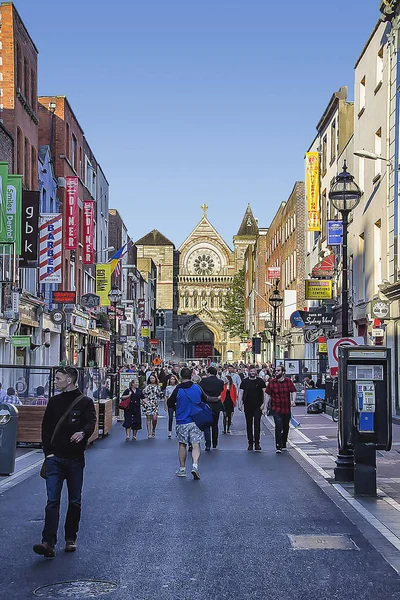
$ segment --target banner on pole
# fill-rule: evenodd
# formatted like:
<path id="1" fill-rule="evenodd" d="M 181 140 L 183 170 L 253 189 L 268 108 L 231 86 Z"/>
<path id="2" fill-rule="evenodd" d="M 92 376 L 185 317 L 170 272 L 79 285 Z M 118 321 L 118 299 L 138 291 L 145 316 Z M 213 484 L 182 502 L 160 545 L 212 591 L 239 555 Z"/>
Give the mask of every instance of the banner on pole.
<path id="1" fill-rule="evenodd" d="M 8 167 L 8 163 L 4 162 L 0 162 L 0 242 L 7 242 L 6 235 L 5 210 L 7 198 Z"/>
<path id="2" fill-rule="evenodd" d="M 6 211 L 6 236 L 7 242 L 15 243 L 15 251 L 16 255 L 20 255 L 21 251 L 21 216 L 22 194 L 22 175 L 8 175 L 6 205 L 5 204 Z"/>
<path id="3" fill-rule="evenodd" d="M 319 197 L 320 193 L 319 174 L 319 156 L 318 152 L 306 152 L 306 183 L 307 205 L 308 210 L 307 229 L 309 231 L 321 231 L 320 214 L 320 204 Z"/>
<path id="4" fill-rule="evenodd" d="M 19 266 L 22 267 L 28 267 L 37 266 L 38 258 L 39 217 L 39 208 L 40 192 L 36 191 L 22 191 L 22 220 L 23 222 L 21 234 L 21 250 Z"/>
<path id="5" fill-rule="evenodd" d="M 96 293 L 100 298 L 100 306 L 110 306 L 110 302 L 108 297 L 111 287 L 112 263 L 107 263 L 103 264 L 96 264 Z"/>
<path id="6" fill-rule="evenodd" d="M 40 256 L 39 277 L 40 283 L 44 284 L 49 283 L 62 283 L 62 214 L 47 213 L 40 215 L 40 225 L 39 229 L 40 239 Z"/>
<path id="7" fill-rule="evenodd" d="M 70 176 L 66 178 L 66 230 L 65 249 L 70 250 L 76 250 L 78 245 L 78 176 Z"/>
<path id="8" fill-rule="evenodd" d="M 83 209 L 84 211 L 84 247 L 83 264 L 88 264 L 90 265 L 94 263 L 94 201 L 84 201 Z"/>

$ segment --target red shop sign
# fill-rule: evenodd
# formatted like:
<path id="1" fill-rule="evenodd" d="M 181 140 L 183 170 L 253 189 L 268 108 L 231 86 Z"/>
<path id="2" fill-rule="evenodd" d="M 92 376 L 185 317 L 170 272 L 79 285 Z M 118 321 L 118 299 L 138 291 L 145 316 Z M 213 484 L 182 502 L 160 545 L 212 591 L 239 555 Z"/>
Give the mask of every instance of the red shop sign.
<path id="1" fill-rule="evenodd" d="M 53 299 L 53 303 L 56 304 L 76 304 L 76 292 L 74 291 L 53 291 L 52 293 Z"/>
<path id="2" fill-rule="evenodd" d="M 84 201 L 84 247 L 83 264 L 94 264 L 94 201 Z"/>
<path id="3" fill-rule="evenodd" d="M 76 250 L 78 245 L 78 176 L 71 176 L 66 178 L 66 227 L 67 225 L 66 234 L 65 250 Z"/>

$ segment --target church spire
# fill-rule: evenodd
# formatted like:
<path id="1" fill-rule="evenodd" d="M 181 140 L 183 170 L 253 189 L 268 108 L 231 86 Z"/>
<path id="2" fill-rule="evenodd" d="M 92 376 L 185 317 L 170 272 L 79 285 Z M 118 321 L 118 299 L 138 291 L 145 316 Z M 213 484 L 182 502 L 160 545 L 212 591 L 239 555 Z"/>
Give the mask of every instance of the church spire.
<path id="1" fill-rule="evenodd" d="M 237 235 L 238 236 L 257 236 L 259 232 L 258 224 L 255 218 L 251 209 L 250 204 L 248 204 L 246 211 L 239 229 Z"/>

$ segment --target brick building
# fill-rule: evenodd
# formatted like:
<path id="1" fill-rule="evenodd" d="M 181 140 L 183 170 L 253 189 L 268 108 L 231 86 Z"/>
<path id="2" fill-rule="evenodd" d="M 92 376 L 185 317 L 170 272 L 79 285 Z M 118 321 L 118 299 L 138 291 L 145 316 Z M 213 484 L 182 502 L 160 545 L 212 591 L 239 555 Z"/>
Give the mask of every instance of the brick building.
<path id="1" fill-rule="evenodd" d="M 10 2 L 3 2 L 0 6 L 1 23 L 0 34 L 1 55 L 2 61 L 0 65 L 1 83 L 1 93 L 0 116 L 3 123 L 14 139 L 13 164 L 13 172 L 23 175 L 23 186 L 29 190 L 38 190 L 38 126 L 37 103 L 37 59 L 38 51 L 22 21 L 14 5 Z"/>
<path id="2" fill-rule="evenodd" d="M 7 130 L 1 122 L 0 125 L 0 162 L 8 162 L 10 174 L 13 172 L 14 156 L 14 141 L 12 136 Z"/>

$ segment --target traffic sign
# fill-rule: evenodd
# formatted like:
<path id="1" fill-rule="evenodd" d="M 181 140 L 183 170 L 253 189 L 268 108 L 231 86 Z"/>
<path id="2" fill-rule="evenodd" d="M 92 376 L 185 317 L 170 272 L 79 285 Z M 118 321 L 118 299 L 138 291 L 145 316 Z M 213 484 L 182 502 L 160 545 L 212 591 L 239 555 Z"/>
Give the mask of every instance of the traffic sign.
<path id="1" fill-rule="evenodd" d="M 364 338 L 360 336 L 358 337 L 348 337 L 344 338 L 330 339 L 327 341 L 328 349 L 328 359 L 330 370 L 331 376 L 337 376 L 338 372 L 338 348 L 341 346 L 351 346 L 364 345 Z"/>
<path id="2" fill-rule="evenodd" d="M 157 366 L 161 365 L 162 361 L 159 357 L 157 357 L 152 360 L 154 361 L 152 361 L 155 366 Z"/>

